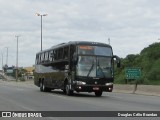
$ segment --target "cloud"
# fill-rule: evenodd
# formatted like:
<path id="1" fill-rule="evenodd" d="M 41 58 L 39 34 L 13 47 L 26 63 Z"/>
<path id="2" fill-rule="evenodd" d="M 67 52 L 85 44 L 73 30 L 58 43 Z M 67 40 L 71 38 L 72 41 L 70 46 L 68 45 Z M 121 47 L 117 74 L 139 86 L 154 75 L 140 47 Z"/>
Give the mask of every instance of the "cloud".
<path id="1" fill-rule="evenodd" d="M 48 13 L 49 16 L 43 17 L 43 49 L 47 49 L 54 45 L 64 42 L 79 40 L 97 41 L 100 42 L 108 43 L 108 38 L 110 38 L 114 53 L 121 57 L 124 57 L 129 54 L 137 54 L 145 47 L 154 42 L 159 38 L 160 24 L 159 7 L 160 1 L 156 0 L 140 0 L 142 1 L 136 0 L 86 0 L 46 0 L 13 0 L 4 0 L 6 1 L 0 0 L 0 15 L 1 13 L 0 20 L 0 40 L 1 50 L 6 56 L 6 51 L 5 47 L 9 47 L 9 65 L 15 65 L 16 53 L 16 40 L 15 35 L 20 35 L 19 40 L 19 66 L 33 66 L 36 52 L 40 51 L 40 17 L 34 15 L 36 12 L 43 13 Z"/>

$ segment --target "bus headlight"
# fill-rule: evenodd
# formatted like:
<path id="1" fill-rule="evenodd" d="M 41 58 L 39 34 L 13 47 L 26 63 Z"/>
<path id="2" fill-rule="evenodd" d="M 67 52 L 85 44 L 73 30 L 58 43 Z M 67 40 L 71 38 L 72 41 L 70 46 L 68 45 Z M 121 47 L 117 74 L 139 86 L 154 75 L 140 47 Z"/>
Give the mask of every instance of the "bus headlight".
<path id="1" fill-rule="evenodd" d="M 80 81 L 76 81 L 74 82 L 78 85 L 85 85 L 87 83 L 85 82 Z"/>
<path id="2" fill-rule="evenodd" d="M 104 85 L 109 86 L 113 85 L 113 83 L 107 83 Z"/>

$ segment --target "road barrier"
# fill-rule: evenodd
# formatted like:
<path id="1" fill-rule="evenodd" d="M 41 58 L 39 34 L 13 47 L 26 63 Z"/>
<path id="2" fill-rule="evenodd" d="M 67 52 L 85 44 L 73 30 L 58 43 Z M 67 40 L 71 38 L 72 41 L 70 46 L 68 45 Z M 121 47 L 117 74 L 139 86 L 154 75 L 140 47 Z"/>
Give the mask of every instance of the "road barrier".
<path id="1" fill-rule="evenodd" d="M 126 85 L 118 84 L 114 84 L 114 87 L 113 92 L 117 92 L 128 93 L 143 94 L 148 95 L 153 95 L 160 96 L 160 85 L 139 85 L 138 84 L 137 89 L 138 90 L 134 91 L 135 89 L 135 85 Z"/>

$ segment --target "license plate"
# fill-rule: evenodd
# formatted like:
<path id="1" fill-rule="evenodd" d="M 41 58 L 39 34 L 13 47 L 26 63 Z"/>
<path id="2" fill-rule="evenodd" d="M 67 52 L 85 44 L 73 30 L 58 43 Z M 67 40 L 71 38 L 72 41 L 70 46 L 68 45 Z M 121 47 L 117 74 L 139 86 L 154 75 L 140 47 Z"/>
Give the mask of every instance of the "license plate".
<path id="1" fill-rule="evenodd" d="M 93 87 L 93 90 L 99 90 L 99 87 Z"/>

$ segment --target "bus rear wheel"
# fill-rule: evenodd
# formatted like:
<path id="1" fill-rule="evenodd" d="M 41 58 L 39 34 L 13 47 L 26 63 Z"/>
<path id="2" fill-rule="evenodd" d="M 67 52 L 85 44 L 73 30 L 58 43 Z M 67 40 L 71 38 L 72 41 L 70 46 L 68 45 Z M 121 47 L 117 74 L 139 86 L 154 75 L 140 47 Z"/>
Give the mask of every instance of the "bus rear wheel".
<path id="1" fill-rule="evenodd" d="M 43 92 L 44 91 L 44 87 L 42 79 L 40 82 L 40 91 Z"/>
<path id="2" fill-rule="evenodd" d="M 99 97 L 102 96 L 102 91 L 96 91 L 95 94 L 95 96 Z"/>
<path id="3" fill-rule="evenodd" d="M 49 88 L 45 87 L 44 82 L 45 81 L 40 81 L 40 91 L 43 92 L 50 92 L 52 90 Z"/>

